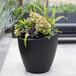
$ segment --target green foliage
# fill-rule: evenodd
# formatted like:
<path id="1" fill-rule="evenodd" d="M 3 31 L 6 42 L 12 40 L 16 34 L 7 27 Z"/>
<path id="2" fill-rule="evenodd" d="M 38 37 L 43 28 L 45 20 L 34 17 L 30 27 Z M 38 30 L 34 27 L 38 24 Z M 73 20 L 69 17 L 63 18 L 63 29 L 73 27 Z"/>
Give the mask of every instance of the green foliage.
<path id="1" fill-rule="evenodd" d="M 18 6 L 18 0 L 7 0 L 4 10 L 5 9 L 9 8 L 11 10 L 13 7 L 14 5 L 14 7 Z"/>
<path id="2" fill-rule="evenodd" d="M 31 12 L 30 11 L 31 8 L 32 12 L 34 12 L 34 8 L 33 3 L 40 7 L 42 10 L 43 8 L 43 4 L 41 0 L 36 0 L 38 1 L 34 1 L 31 3 L 25 3 L 24 6 L 26 8 L 27 12 Z M 35 6 L 36 12 L 42 12 L 36 7 Z"/>
<path id="3" fill-rule="evenodd" d="M 35 10 L 32 9 L 32 12 L 37 12 L 36 9 L 37 8 L 43 15 L 43 10 L 37 5 L 34 3 L 30 3 L 33 7 L 37 7 L 33 9 Z"/>
<path id="4" fill-rule="evenodd" d="M 64 16 L 60 16 L 55 19 L 56 10 L 56 6 L 54 6 L 53 12 L 51 17 L 49 19 L 48 12 L 48 8 L 46 6 L 46 1 L 45 3 L 44 10 L 43 10 L 38 6 L 36 4 L 32 3 L 32 5 L 37 7 L 41 12 L 45 18 L 49 21 L 50 24 L 51 22 L 52 28 L 55 27 L 54 25 L 56 21 L 58 21 L 63 18 L 66 18 L 64 19 L 69 20 L 65 17 Z"/>
<path id="5" fill-rule="evenodd" d="M 64 19 L 69 20 L 67 18 L 63 16 L 60 16 L 56 18 L 54 23 L 57 21 L 61 20 L 59 19 L 66 18 Z"/>
<path id="6" fill-rule="evenodd" d="M 27 29 L 27 33 L 31 27 L 32 26 L 27 25 L 28 22 L 24 19 L 25 20 L 19 20 L 19 25 L 15 25 L 16 29 L 18 28 L 19 30 L 23 30 Z"/>
<path id="7" fill-rule="evenodd" d="M 65 4 L 67 3 L 64 4 L 62 3 L 56 6 L 56 12 L 59 13 L 76 13 L 76 5 L 74 5 L 70 3 L 71 4 Z M 48 7 L 48 12 L 52 12 L 51 13 L 53 12 L 53 7 L 55 6 L 50 6 L 52 7 Z"/>
<path id="8" fill-rule="evenodd" d="M 25 25 L 26 25 L 27 22 L 24 18 L 24 21 L 20 20 L 19 19 L 20 24 Z"/>
<path id="9" fill-rule="evenodd" d="M 33 38 L 40 35 L 43 37 L 50 39 L 50 37 L 54 35 L 59 32 L 60 34 L 61 32 L 62 31 L 57 31 L 59 30 L 55 27 L 54 23 L 55 25 L 55 22 L 63 18 L 65 18 L 67 21 L 67 18 L 63 16 L 58 16 L 60 17 L 55 18 L 56 10 L 56 6 L 54 7 L 53 12 L 51 17 L 49 19 L 48 12 L 48 8 L 46 6 L 46 1 L 45 4 L 44 8 L 40 8 L 37 4 L 33 3 L 30 3 L 30 4 L 32 8 L 31 7 L 32 12 L 30 14 L 30 18 L 29 18 L 25 20 L 26 19 L 22 20 L 19 20 L 19 24 L 16 26 L 15 33 L 15 34 L 19 35 L 18 34 L 22 36 L 22 35 L 24 32 L 25 37 L 24 38 L 24 44 L 27 49 L 27 39 L 29 35 L 31 39 L 32 38 Z M 23 12 L 24 7 L 19 7 L 21 8 L 16 10 L 20 11 L 16 13 L 17 15 L 21 14 L 22 10 Z M 39 11 L 38 10 L 44 15 L 42 16 L 35 12 Z M 26 12 L 25 10 L 24 14 Z M 21 32 L 22 30 L 23 32 Z"/>
<path id="10" fill-rule="evenodd" d="M 56 6 L 56 12 L 59 13 L 76 13 L 76 5 L 70 4 L 72 3 L 68 4 L 64 4 L 62 3 Z M 32 2 L 38 6 L 40 7 L 38 8 L 41 8 L 43 12 L 44 8 L 43 4 L 40 0 L 40 3 L 39 0 L 37 1 Z M 27 3 L 25 4 L 27 11 L 27 12 L 31 12 L 28 10 L 32 9 L 34 13 L 34 8 L 32 4 Z M 47 8 L 48 12 L 53 13 L 53 10 L 54 6 L 47 7 L 48 9 Z M 36 6 L 36 12 L 42 12 L 37 8 Z"/>
<path id="11" fill-rule="evenodd" d="M 4 0 L 1 0 L 0 3 L 0 31 L 2 27 L 4 30 L 5 27 L 8 28 L 10 23 L 11 23 L 12 17 L 11 18 L 11 13 L 14 8 L 18 6 L 18 0 L 6 0 L 8 1 Z"/>
<path id="12" fill-rule="evenodd" d="M 45 3 L 43 15 L 47 20 L 49 18 L 48 14 L 48 10 L 46 5 L 46 1 Z"/>
<path id="13" fill-rule="evenodd" d="M 25 17 L 25 13 L 28 11 L 25 9 L 26 8 L 21 6 L 16 8 L 15 8 L 12 13 L 14 14 L 12 15 L 16 17 L 16 20 L 21 14 L 22 16 L 18 19 L 24 19 Z"/>
<path id="14" fill-rule="evenodd" d="M 43 9 L 43 5 L 41 1 L 39 0 L 38 1 L 34 1 L 34 3 L 25 3 L 24 6 L 19 6 L 21 7 L 16 6 L 18 7 L 14 9 L 13 12 L 13 16 L 17 17 L 15 18 L 17 19 L 21 14 L 22 16 L 17 20 L 23 20 L 25 17 L 26 12 L 31 12 L 32 9 L 32 12 L 36 11 L 37 12 L 41 12 L 43 10 L 39 10 L 42 9 Z M 39 6 L 41 8 L 40 9 L 38 7 L 35 6 Z"/>
<path id="15" fill-rule="evenodd" d="M 53 26 L 55 22 L 55 18 L 56 10 L 56 6 L 55 6 L 51 17 L 50 18 L 50 22 Z"/>

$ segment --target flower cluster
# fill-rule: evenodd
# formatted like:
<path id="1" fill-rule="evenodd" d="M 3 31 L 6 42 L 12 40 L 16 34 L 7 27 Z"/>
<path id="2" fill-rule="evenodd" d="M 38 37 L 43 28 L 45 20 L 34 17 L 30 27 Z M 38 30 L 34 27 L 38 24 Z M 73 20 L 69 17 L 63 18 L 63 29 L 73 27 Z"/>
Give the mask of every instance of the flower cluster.
<path id="1" fill-rule="evenodd" d="M 36 31 L 37 31 L 43 34 L 44 35 L 46 35 L 50 33 L 51 29 L 51 24 L 42 16 L 34 12 L 30 13 L 30 15 L 31 18 L 30 19 L 31 21 L 36 23 L 35 27 Z"/>
<path id="2" fill-rule="evenodd" d="M 17 36 L 21 36 L 21 33 L 19 29 L 15 28 L 14 34 Z"/>
<path id="3" fill-rule="evenodd" d="M 30 13 L 30 21 L 34 22 L 35 24 L 36 22 L 39 18 L 40 17 L 42 17 L 40 15 L 35 12 L 31 12 L 33 13 Z"/>

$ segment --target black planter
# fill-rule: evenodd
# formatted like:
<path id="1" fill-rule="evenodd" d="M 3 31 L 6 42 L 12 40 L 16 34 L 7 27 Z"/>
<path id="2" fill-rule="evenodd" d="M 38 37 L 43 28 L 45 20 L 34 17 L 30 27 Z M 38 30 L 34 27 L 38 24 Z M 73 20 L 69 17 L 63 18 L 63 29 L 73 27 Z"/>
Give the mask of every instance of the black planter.
<path id="1" fill-rule="evenodd" d="M 43 73 L 49 71 L 50 68 L 54 59 L 54 58 L 56 51 L 58 39 L 58 34 L 55 35 L 50 38 L 50 40 L 46 38 L 40 39 L 28 39 L 27 42 L 27 49 L 24 45 L 24 39 L 20 38 L 18 38 L 18 43 L 20 51 L 21 56 L 25 67 L 27 71 L 31 72 L 32 73 Z"/>

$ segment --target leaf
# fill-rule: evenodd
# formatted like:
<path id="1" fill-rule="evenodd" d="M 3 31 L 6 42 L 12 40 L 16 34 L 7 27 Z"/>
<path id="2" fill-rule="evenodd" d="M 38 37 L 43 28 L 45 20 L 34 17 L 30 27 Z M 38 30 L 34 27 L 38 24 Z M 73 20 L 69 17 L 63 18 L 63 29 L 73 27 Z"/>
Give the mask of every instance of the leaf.
<path id="1" fill-rule="evenodd" d="M 50 33 L 51 36 L 54 36 L 55 34 L 54 30 L 53 32 L 52 30 Z"/>
<path id="2" fill-rule="evenodd" d="M 29 3 L 32 4 L 34 6 L 36 6 L 41 12 L 43 15 L 43 12 L 41 8 L 37 5 L 34 3 Z"/>
<path id="3" fill-rule="evenodd" d="M 46 7 L 46 3 L 45 1 L 44 12 L 44 16 L 46 19 L 49 18 L 48 14 L 47 5 Z"/>
<path id="4" fill-rule="evenodd" d="M 36 9 L 34 4 L 34 12 L 36 12 Z"/>
<path id="5" fill-rule="evenodd" d="M 24 24 L 28 23 L 26 22 L 28 21 L 24 19 Z"/>
<path id="6" fill-rule="evenodd" d="M 25 25 L 27 22 L 28 21 L 24 19 L 24 21 L 22 20 L 18 20 L 21 24 Z"/>
<path id="7" fill-rule="evenodd" d="M 31 12 L 33 12 L 32 8 L 30 11 Z"/>
<path id="8" fill-rule="evenodd" d="M 27 40 L 28 36 L 30 36 L 27 32 L 24 39 L 24 44 L 27 49 Z"/>
<path id="9" fill-rule="evenodd" d="M 55 30 L 55 33 L 63 33 L 61 31 Z"/>
<path id="10" fill-rule="evenodd" d="M 50 20 L 52 20 L 53 19 L 54 21 L 56 12 L 56 7 L 55 5 L 52 16 L 51 15 Z"/>
<path id="11" fill-rule="evenodd" d="M 21 20 L 17 20 L 22 24 L 23 24 L 25 23 Z"/>
<path id="12" fill-rule="evenodd" d="M 33 33 L 36 35 L 40 34 L 36 31 Z"/>
<path id="13" fill-rule="evenodd" d="M 55 21 L 55 22 L 58 21 L 63 18 L 67 20 L 69 20 L 67 18 L 63 16 L 60 16 L 56 18 Z"/>
<path id="14" fill-rule="evenodd" d="M 30 22 L 30 18 L 26 18 L 27 21 Z"/>

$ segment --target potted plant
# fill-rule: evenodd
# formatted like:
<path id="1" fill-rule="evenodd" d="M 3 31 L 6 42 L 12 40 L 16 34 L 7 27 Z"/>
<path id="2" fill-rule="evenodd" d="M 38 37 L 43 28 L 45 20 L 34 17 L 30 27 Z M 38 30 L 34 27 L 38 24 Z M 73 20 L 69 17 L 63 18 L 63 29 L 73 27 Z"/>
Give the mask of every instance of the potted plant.
<path id="1" fill-rule="evenodd" d="M 18 38 L 18 43 L 20 51 L 21 56 L 25 67 L 27 71 L 34 73 L 43 73 L 49 71 L 50 68 L 52 64 L 56 51 L 57 44 L 58 40 L 58 32 L 60 32 L 54 25 L 55 22 L 62 18 L 68 19 L 63 16 L 57 17 L 55 20 L 56 7 L 54 7 L 54 11 L 51 17 L 49 18 L 46 6 L 46 4 L 45 2 L 44 11 L 41 10 L 41 8 L 39 8 L 40 7 L 33 3 L 32 4 L 34 7 L 34 12 L 30 11 L 32 12 L 28 15 L 31 16 L 25 20 L 26 19 L 22 20 L 19 20 L 19 23 L 15 24 L 15 30 L 14 32 L 15 34 Z M 42 16 L 36 12 L 35 8 L 36 6 L 39 9 L 43 15 L 44 16 Z"/>

